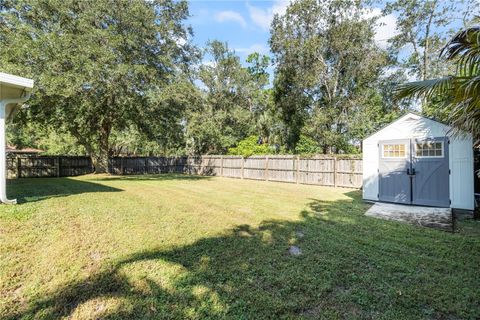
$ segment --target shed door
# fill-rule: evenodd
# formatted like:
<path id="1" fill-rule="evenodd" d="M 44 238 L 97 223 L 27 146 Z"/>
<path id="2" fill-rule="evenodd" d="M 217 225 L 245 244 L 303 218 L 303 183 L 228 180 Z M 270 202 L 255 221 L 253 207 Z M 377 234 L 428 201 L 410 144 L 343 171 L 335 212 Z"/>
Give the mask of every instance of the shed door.
<path id="1" fill-rule="evenodd" d="M 449 177 L 448 140 L 444 137 L 425 140 L 415 139 L 412 143 L 412 168 L 414 169 L 412 177 L 412 204 L 445 207 L 450 207 L 449 192 Z"/>
<path id="2" fill-rule="evenodd" d="M 379 144 L 380 157 L 379 162 L 379 200 L 381 201 L 411 204 L 411 183 L 409 174 L 411 165 L 410 160 L 411 157 L 410 152 L 410 140 L 395 140 L 391 141 L 381 141 Z"/>
<path id="3" fill-rule="evenodd" d="M 449 190 L 449 176 L 448 139 L 444 137 L 439 138 L 383 141 L 379 143 L 380 160 L 379 163 L 379 200 L 389 202 L 419 205 L 446 207 L 450 207 Z"/>

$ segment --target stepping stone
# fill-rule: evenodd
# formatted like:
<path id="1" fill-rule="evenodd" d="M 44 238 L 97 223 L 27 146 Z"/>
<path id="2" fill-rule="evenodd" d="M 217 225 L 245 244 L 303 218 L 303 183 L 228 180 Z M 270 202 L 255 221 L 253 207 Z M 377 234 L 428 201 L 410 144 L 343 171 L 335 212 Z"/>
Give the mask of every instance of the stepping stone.
<path id="1" fill-rule="evenodd" d="M 291 246 L 289 249 L 289 253 L 294 256 L 298 256 L 302 254 L 302 252 L 300 248 L 296 246 Z"/>
<path id="2" fill-rule="evenodd" d="M 304 233 L 302 231 L 298 231 L 297 230 L 296 235 L 298 238 L 303 238 L 304 237 Z"/>

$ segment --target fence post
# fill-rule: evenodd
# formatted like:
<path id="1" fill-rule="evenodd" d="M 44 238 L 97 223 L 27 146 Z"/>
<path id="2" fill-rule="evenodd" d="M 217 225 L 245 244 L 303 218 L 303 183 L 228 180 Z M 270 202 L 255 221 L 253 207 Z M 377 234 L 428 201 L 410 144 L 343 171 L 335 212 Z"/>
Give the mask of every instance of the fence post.
<path id="1" fill-rule="evenodd" d="M 120 157 L 120 175 L 124 175 L 124 157 Z"/>
<path id="2" fill-rule="evenodd" d="M 145 157 L 144 169 L 144 173 L 148 174 L 149 173 L 148 166 L 148 157 Z"/>
<path id="3" fill-rule="evenodd" d="M 269 179 L 268 174 L 269 176 L 269 157 L 267 156 L 266 155 L 265 171 L 265 180 L 268 181 Z"/>
<path id="4" fill-rule="evenodd" d="M 56 156 L 58 157 L 55 157 L 54 161 L 56 174 L 56 177 L 60 177 L 60 156 Z"/>
<path id="5" fill-rule="evenodd" d="M 334 178 L 333 176 L 334 184 L 335 189 L 337 186 L 337 157 L 335 157 L 333 158 L 334 162 Z"/>
<path id="6" fill-rule="evenodd" d="M 21 159 L 22 158 L 18 157 L 15 159 L 17 160 L 16 163 L 16 175 L 17 179 L 20 178 L 21 178 Z"/>
<path id="7" fill-rule="evenodd" d="M 299 184 L 300 167 L 300 158 L 298 154 L 296 157 L 296 160 L 294 160 L 296 164 L 296 183 Z"/>
<path id="8" fill-rule="evenodd" d="M 242 155 L 241 159 L 242 163 L 241 168 L 241 179 L 244 179 L 244 165 L 245 159 Z"/>
<path id="9" fill-rule="evenodd" d="M 223 176 L 224 166 L 224 158 L 222 154 L 220 157 L 221 163 L 221 167 L 220 176 L 224 177 Z"/>

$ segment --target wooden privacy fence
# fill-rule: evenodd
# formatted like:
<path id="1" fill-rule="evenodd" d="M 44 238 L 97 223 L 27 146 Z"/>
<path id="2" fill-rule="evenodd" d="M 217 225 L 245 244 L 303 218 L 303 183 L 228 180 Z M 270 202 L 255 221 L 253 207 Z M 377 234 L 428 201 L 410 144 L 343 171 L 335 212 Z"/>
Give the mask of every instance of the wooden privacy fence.
<path id="1" fill-rule="evenodd" d="M 37 156 L 33 157 L 23 157 L 7 158 L 7 166 L 8 178 L 48 177 L 53 177 L 76 176 L 91 173 L 94 171 L 90 157 L 74 156 Z"/>
<path id="2" fill-rule="evenodd" d="M 332 157 L 321 157 L 305 158 L 298 156 L 253 156 L 246 158 L 239 156 L 224 156 L 210 155 L 212 156 L 188 157 L 121 157 L 111 158 L 109 162 L 109 169 L 110 173 L 119 175 L 157 173 L 180 173 L 204 175 L 212 175 L 235 178 L 285 182 L 340 187 L 360 188 L 362 184 L 362 162 L 361 158 L 347 159 Z"/>
<path id="3" fill-rule="evenodd" d="M 358 158 L 352 159 L 346 159 L 334 157 L 318 157 L 308 158 L 297 156 L 283 156 L 279 155 L 267 156 L 253 156 L 249 157 L 210 155 L 195 157 L 113 157 L 109 159 L 109 173 L 117 175 L 179 173 L 228 177 L 236 178 L 318 185 L 326 186 L 360 188 L 362 184 L 362 160 Z M 94 169 L 90 157 L 66 156 L 37 156 L 33 157 L 19 157 L 7 159 L 8 178 L 37 177 L 54 177 L 73 176 L 92 173 Z"/>

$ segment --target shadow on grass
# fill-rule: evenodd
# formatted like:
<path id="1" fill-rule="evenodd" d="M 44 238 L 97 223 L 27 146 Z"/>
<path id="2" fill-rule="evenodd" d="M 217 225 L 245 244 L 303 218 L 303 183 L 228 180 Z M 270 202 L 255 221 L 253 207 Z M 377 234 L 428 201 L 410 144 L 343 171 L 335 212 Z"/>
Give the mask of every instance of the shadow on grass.
<path id="1" fill-rule="evenodd" d="M 123 190 L 116 188 L 88 181 L 61 177 L 63 178 L 25 178 L 9 181 L 7 188 L 8 196 L 13 199 L 17 199 L 18 204 L 29 202 L 34 202 L 56 197 L 61 197 L 85 193 L 112 192 L 119 192 Z"/>
<path id="2" fill-rule="evenodd" d="M 184 181 L 189 181 L 210 179 L 211 177 L 180 174 L 158 174 L 156 175 L 141 175 L 123 176 L 93 175 L 87 180 L 72 179 L 67 177 L 55 178 L 26 178 L 10 180 L 7 187 L 8 196 L 13 199 L 17 199 L 18 204 L 29 202 L 34 202 L 56 197 L 62 197 L 77 194 L 103 192 L 119 192 L 124 190 L 101 184 L 101 182 L 116 181 L 165 181 L 169 180 Z"/>
<path id="3" fill-rule="evenodd" d="M 478 239 L 460 239 L 456 235 L 365 217 L 363 213 L 367 207 L 359 198 L 359 192 L 350 192 L 351 199 L 328 202 L 312 199 L 307 210 L 300 212 L 301 219 L 297 221 L 270 220 L 264 222 L 257 228 L 242 224 L 220 236 L 202 239 L 192 244 L 167 250 L 142 251 L 104 267 L 102 271 L 82 280 L 69 283 L 31 302 L 25 311 L 9 314 L 6 318 L 35 318 L 52 319 L 71 316 L 80 305 L 96 299 L 96 306 L 88 310 L 91 317 L 103 319 L 214 318 L 309 318 L 410 319 L 419 318 L 436 319 L 475 318 L 480 315 L 480 307 L 476 296 L 480 282 L 475 269 L 478 265 L 480 248 Z M 112 297 L 119 299 L 119 308 L 102 310 L 99 300 Z M 158 275 L 171 265 L 181 267 L 181 275 L 170 278 Z M 297 245 L 302 251 L 302 255 L 294 256 L 287 253 L 290 245 Z M 133 281 L 128 273 L 138 269 L 146 277 Z"/>

